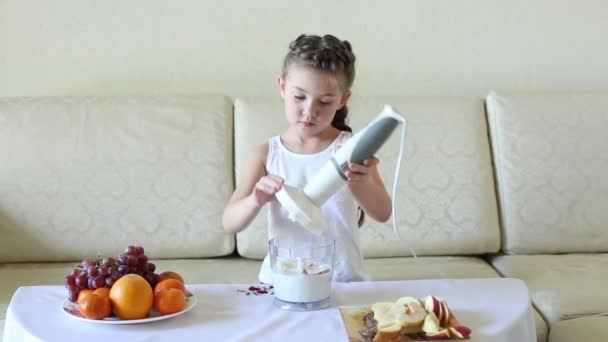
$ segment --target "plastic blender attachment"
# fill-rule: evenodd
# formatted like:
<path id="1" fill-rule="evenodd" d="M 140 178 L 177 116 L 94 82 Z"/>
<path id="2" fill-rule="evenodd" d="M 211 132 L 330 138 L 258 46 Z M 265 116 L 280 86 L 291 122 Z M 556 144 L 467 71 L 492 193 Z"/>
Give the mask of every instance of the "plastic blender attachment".
<path id="1" fill-rule="evenodd" d="M 319 239 L 314 243 L 303 245 L 290 241 L 274 238 L 269 241 L 269 253 L 275 298 L 274 305 L 284 310 L 304 311 L 324 309 L 330 305 L 330 301 L 335 245 L 335 240 Z"/>

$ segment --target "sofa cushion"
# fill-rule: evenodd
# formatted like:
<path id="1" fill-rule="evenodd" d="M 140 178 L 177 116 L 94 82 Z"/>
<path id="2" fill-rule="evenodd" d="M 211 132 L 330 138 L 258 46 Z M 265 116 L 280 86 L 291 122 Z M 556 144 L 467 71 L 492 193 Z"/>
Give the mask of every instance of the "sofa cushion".
<path id="1" fill-rule="evenodd" d="M 548 328 L 546 323 L 542 317 L 536 309 L 534 311 L 534 316 L 535 326 L 536 330 L 537 342 L 547 342 L 548 337 L 549 333 Z"/>
<path id="2" fill-rule="evenodd" d="M 228 98 L 217 96 L 107 97 L 0 98 L 0 154 L 3 158 L 0 173 L 0 262 L 47 261 L 71 260 L 94 256 L 99 252 L 105 255 L 115 255 L 118 247 L 123 248 L 130 244 L 137 244 L 153 250 L 155 257 L 162 258 L 219 256 L 229 254 L 234 250 L 234 236 L 224 234 L 221 224 L 222 209 L 232 190 L 232 105 Z"/>
<path id="3" fill-rule="evenodd" d="M 401 237 L 399 242 L 393 235 L 392 222 L 380 224 L 368 218 L 361 230 L 361 244 L 365 257 L 385 257 L 410 256 L 410 247 L 419 255 L 468 255 L 495 252 L 500 248 L 500 235 L 489 143 L 482 100 L 469 98 L 413 97 L 392 98 L 353 98 L 349 105 L 350 124 L 355 132 L 361 129 L 382 110 L 384 104 L 390 104 L 405 117 L 408 121 L 404 156 L 397 189 L 395 214 Z M 268 137 L 281 133 L 287 125 L 279 95 L 274 99 L 238 99 L 235 104 L 235 162 L 237 178 L 248 153 L 254 145 L 266 142 Z M 247 229 L 237 235 L 237 251 L 247 258 L 262 258 L 267 252 L 267 215 L 264 209 Z M 379 169 L 388 191 L 392 191 L 395 168 L 399 150 L 400 132 L 396 131 L 378 154 L 380 160 Z"/>
<path id="4" fill-rule="evenodd" d="M 573 93 L 488 95 L 487 100 L 488 117 L 495 163 L 503 229 L 503 248 L 505 252 L 517 254 L 597 252 L 608 252 L 608 213 L 606 206 L 608 199 L 608 92 L 579 94 Z"/>
<path id="5" fill-rule="evenodd" d="M 475 278 L 491 278 L 500 277 L 500 274 L 485 261 L 483 259 L 475 257 L 439 257 L 431 256 L 427 257 L 412 258 L 408 257 L 386 258 L 369 258 L 364 260 L 364 264 L 367 272 L 372 280 L 377 281 L 405 280 L 428 279 L 452 279 Z"/>
<path id="6" fill-rule="evenodd" d="M 551 327 L 558 321 L 582 316 L 608 312 L 608 298 L 603 284 L 608 283 L 608 254 L 571 254 L 569 255 L 511 255 L 499 256 L 492 259 L 492 265 L 504 276 L 522 279 L 529 287 L 533 303 Z"/>
<path id="7" fill-rule="evenodd" d="M 562 342 L 585 341 L 608 341 L 608 317 L 602 316 L 591 316 L 589 317 L 583 317 L 559 322 L 552 327 L 549 337 L 549 342 Z"/>

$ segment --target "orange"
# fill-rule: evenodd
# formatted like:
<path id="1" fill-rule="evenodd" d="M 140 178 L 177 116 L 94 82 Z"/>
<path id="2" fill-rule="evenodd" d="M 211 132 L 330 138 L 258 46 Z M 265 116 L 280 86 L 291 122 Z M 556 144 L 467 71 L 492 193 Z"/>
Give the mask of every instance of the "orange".
<path id="1" fill-rule="evenodd" d="M 89 294 L 93 293 L 93 290 L 91 289 L 82 289 L 79 294 L 77 299 L 77 303 L 78 303 L 85 297 Z"/>
<path id="2" fill-rule="evenodd" d="M 143 277 L 136 274 L 128 274 L 123 276 L 112 285 L 109 296 L 114 312 L 119 318 L 127 320 L 136 319 L 140 319 L 146 317 L 150 311 L 153 305 L 153 294 L 152 287 Z"/>
<path id="3" fill-rule="evenodd" d="M 154 289 L 154 293 L 155 295 L 160 291 L 164 289 L 171 288 L 177 289 L 183 292 L 184 295 L 188 294 L 187 293 L 186 289 L 183 283 L 176 279 L 167 279 L 165 280 L 157 283 Z"/>
<path id="4" fill-rule="evenodd" d="M 99 288 L 94 290 L 92 293 L 97 295 L 100 296 L 109 298 L 110 288 L 104 287 L 103 288 Z"/>
<path id="5" fill-rule="evenodd" d="M 111 312 L 111 306 L 110 302 L 108 298 L 103 296 L 99 296 L 95 294 L 88 294 L 78 303 L 81 314 L 87 318 L 92 319 L 99 320 L 109 316 Z"/>
<path id="6" fill-rule="evenodd" d="M 183 284 L 185 284 L 185 282 L 182 276 L 179 274 L 175 272 L 171 271 L 167 271 L 160 273 L 157 282 L 158 283 L 168 279 L 175 279 L 179 281 Z"/>
<path id="7" fill-rule="evenodd" d="M 164 315 L 178 312 L 182 310 L 186 307 L 186 298 L 185 294 L 181 291 L 177 289 L 173 288 L 165 288 L 156 293 L 154 299 L 154 308 L 160 313 Z"/>

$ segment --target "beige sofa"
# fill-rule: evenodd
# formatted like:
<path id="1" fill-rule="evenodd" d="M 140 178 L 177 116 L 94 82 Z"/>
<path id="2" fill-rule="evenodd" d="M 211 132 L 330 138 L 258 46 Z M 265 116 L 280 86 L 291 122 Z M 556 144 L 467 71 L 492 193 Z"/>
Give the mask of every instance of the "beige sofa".
<path id="1" fill-rule="evenodd" d="M 608 319 L 600 314 L 608 312 L 604 283 L 608 278 L 608 153 L 608 93 L 586 93 L 490 94 L 486 99 L 461 97 L 382 97 L 356 98 L 351 101 L 351 125 L 358 131 L 389 102 L 408 119 L 405 153 L 397 188 L 396 213 L 402 240 L 394 240 L 391 225 L 367 221 L 361 230 L 367 269 L 374 280 L 449 278 L 517 277 L 527 282 L 534 306 L 538 341 L 608 341 Z M 279 98 L 230 98 L 222 96 L 166 96 L 0 98 L 0 318 L 3 326 L 5 311 L 17 286 L 62 283 L 65 274 L 83 257 L 116 256 L 129 244 L 142 245 L 159 270 L 177 270 L 190 283 L 256 283 L 259 264 L 266 251 L 265 211 L 246 230 L 236 236 L 223 233 L 220 216 L 249 149 L 285 127 Z M 399 140 L 396 133 L 379 155 L 381 172 L 388 188 L 392 187 Z M 412 259 L 410 249 L 418 254 Z"/>

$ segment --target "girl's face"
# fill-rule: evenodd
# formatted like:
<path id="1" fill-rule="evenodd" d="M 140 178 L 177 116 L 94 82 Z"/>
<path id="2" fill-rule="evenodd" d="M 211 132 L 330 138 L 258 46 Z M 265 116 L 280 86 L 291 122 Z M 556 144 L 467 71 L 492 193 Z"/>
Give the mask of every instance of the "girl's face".
<path id="1" fill-rule="evenodd" d="M 316 135 L 329 128 L 337 110 L 344 106 L 351 94 L 350 90 L 346 91 L 343 88 L 343 75 L 336 75 L 303 65 L 294 64 L 289 67 L 286 77 L 279 77 L 278 81 L 280 93 L 284 101 L 285 110 L 288 122 L 291 128 L 303 135 Z"/>

